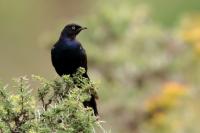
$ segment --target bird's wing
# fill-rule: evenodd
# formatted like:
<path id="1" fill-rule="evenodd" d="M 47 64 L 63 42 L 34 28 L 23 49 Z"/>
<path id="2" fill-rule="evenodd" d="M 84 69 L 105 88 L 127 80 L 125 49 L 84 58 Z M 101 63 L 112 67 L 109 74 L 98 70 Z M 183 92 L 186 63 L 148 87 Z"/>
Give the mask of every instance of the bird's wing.
<path id="1" fill-rule="evenodd" d="M 55 67 L 56 61 L 55 46 L 53 46 L 51 50 L 51 60 L 54 67 Z"/>
<path id="2" fill-rule="evenodd" d="M 82 47 L 81 50 L 81 57 L 80 55 L 81 59 L 81 63 L 80 66 L 84 68 L 85 68 L 86 72 L 87 72 L 88 67 L 87 66 L 87 56 L 85 51 Z"/>

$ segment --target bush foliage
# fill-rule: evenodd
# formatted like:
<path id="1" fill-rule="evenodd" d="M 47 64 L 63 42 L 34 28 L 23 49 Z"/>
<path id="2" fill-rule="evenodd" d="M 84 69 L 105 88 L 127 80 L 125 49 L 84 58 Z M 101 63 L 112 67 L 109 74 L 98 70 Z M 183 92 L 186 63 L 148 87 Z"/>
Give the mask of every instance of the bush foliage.
<path id="1" fill-rule="evenodd" d="M 52 81 L 48 81 L 48 80 L 39 76 L 33 76 L 33 78 L 38 80 L 41 86 L 38 88 L 37 97 L 35 97 L 32 93 L 33 88 L 31 88 L 29 80 L 25 77 L 21 77 L 15 81 L 16 86 L 11 89 L 14 90 L 15 94 L 9 93 L 10 87 L 1 85 L 0 90 L 0 132 L 5 133 L 43 133 L 54 132 L 65 133 L 63 132 L 72 133 L 88 133 L 93 132 L 95 125 L 97 125 L 96 117 L 94 116 L 91 108 L 85 108 L 82 103 L 90 98 L 90 94 L 96 92 L 94 84 L 86 78 L 82 77 L 83 72 L 84 74 L 84 69 L 80 69 L 77 73 L 72 76 L 66 75 L 61 78 Z"/>

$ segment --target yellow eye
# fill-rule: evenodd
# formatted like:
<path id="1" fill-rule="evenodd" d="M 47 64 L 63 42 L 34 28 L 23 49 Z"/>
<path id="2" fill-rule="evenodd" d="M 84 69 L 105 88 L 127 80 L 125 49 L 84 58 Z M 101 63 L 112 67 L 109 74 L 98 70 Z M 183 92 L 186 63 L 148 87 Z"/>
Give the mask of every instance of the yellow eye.
<path id="1" fill-rule="evenodd" d="M 72 30 L 75 30 L 75 26 L 72 26 Z"/>

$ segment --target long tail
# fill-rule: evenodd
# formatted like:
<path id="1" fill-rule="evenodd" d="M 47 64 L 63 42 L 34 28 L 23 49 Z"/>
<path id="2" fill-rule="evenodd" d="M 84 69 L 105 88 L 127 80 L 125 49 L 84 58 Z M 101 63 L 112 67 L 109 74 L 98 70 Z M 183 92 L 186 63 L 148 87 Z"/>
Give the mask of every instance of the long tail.
<path id="1" fill-rule="evenodd" d="M 91 99 L 88 101 L 83 102 L 83 103 L 85 107 L 89 107 L 93 108 L 93 109 L 95 116 L 98 116 L 98 111 L 96 102 L 95 97 L 92 93 L 91 95 Z M 87 73 L 87 72 L 83 74 L 83 77 L 85 77 L 89 79 L 90 79 Z"/>
<path id="2" fill-rule="evenodd" d="M 88 101 L 83 102 L 83 103 L 85 107 L 89 107 L 93 108 L 93 109 L 95 116 L 98 116 L 97 104 L 96 103 L 95 97 L 92 93 L 91 97 L 92 98 Z"/>

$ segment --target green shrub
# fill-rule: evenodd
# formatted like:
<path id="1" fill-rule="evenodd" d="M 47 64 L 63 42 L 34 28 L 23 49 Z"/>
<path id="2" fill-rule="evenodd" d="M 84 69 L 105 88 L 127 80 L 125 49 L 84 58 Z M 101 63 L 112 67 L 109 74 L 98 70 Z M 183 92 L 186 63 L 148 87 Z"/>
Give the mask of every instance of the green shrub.
<path id="1" fill-rule="evenodd" d="M 95 94 L 95 87 L 93 83 L 87 79 L 82 76 L 84 69 L 80 69 L 77 73 L 72 76 L 66 75 L 59 79 L 51 81 L 46 80 L 46 79 L 39 76 L 33 76 L 33 78 L 39 80 L 40 86 L 38 89 L 38 97 L 32 96 L 32 91 L 29 80 L 25 77 L 21 77 L 15 81 L 16 85 L 12 90 L 16 91 L 16 94 L 12 94 L 8 91 L 9 87 L 1 85 L 0 90 L 0 132 L 5 133 L 40 133 L 57 132 L 61 133 L 65 132 L 70 133 L 88 133 L 93 132 L 95 126 L 99 123 L 96 119 L 91 108 L 84 108 L 82 102 L 89 99 L 91 93 Z"/>

